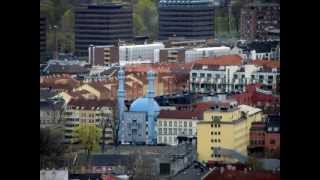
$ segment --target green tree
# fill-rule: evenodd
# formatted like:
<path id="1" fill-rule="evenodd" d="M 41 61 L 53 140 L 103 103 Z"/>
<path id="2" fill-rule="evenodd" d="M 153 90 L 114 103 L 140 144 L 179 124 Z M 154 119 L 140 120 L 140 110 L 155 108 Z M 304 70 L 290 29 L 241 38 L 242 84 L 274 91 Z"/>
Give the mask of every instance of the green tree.
<path id="1" fill-rule="evenodd" d="M 134 3 L 133 11 L 134 15 L 133 22 L 134 20 L 134 32 L 138 35 L 147 35 L 151 37 L 152 39 L 156 39 L 157 35 L 158 27 L 158 14 L 155 0 L 140 0 L 132 3 Z"/>
<path id="2" fill-rule="evenodd" d="M 62 166 L 61 162 L 64 160 L 64 154 L 66 149 L 63 143 L 63 134 L 61 131 L 47 128 L 40 128 L 40 169 L 47 168 L 58 168 Z"/>
<path id="3" fill-rule="evenodd" d="M 102 134 L 102 132 L 100 128 L 99 128 L 94 124 L 82 124 L 76 128 L 74 132 L 74 136 L 79 138 L 80 142 L 81 146 L 82 145 L 86 152 L 87 157 L 87 161 L 88 161 L 90 156 L 93 151 L 95 151 L 99 150 L 99 142 L 101 138 Z"/>

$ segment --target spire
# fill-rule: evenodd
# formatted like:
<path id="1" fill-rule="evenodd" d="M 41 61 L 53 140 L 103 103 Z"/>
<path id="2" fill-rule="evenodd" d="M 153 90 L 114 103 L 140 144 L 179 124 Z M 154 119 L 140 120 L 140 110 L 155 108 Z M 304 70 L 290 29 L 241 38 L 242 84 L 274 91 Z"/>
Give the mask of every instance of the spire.
<path id="1" fill-rule="evenodd" d="M 119 132 L 118 137 L 121 138 L 117 141 L 119 141 L 120 139 L 121 143 L 124 143 L 124 132 L 123 134 L 124 128 L 123 130 L 124 126 L 123 116 L 125 108 L 125 102 L 124 104 L 125 98 L 125 90 L 124 86 L 125 74 L 124 70 L 122 66 L 120 66 L 120 70 L 118 72 L 118 99 L 119 119 Z"/>
<path id="2" fill-rule="evenodd" d="M 147 97 L 150 98 L 154 98 L 155 96 L 154 86 L 155 74 L 152 69 L 150 65 L 148 67 L 147 77 L 148 83 Z"/>

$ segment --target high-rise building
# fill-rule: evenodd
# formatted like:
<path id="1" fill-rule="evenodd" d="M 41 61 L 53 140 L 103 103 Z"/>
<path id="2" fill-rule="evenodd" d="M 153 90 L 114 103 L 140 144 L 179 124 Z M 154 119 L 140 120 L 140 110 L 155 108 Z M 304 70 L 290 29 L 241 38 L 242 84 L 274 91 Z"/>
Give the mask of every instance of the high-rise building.
<path id="1" fill-rule="evenodd" d="M 250 3 L 245 6 L 241 11 L 240 34 L 242 39 L 251 40 L 261 40 L 279 38 L 280 32 L 280 5 L 276 3 Z"/>
<path id="2" fill-rule="evenodd" d="M 214 8 L 213 1 L 207 0 L 160 0 L 158 8 L 159 16 L 159 39 L 164 40 L 170 37 L 184 37 L 188 39 L 206 39 L 214 37 Z"/>
<path id="3" fill-rule="evenodd" d="M 131 41 L 133 38 L 132 13 L 132 9 L 129 5 L 117 3 L 104 3 L 106 4 L 96 5 L 80 6 L 75 9 L 75 46 L 76 54 L 83 57 L 88 55 L 88 51 L 89 45 L 111 45 L 115 44 L 119 41 Z"/>
<path id="4" fill-rule="evenodd" d="M 46 43 L 47 35 L 46 30 L 47 32 L 47 18 L 45 16 L 41 16 L 40 14 L 40 56 L 41 58 L 44 54 L 45 55 L 47 47 L 46 49 Z"/>

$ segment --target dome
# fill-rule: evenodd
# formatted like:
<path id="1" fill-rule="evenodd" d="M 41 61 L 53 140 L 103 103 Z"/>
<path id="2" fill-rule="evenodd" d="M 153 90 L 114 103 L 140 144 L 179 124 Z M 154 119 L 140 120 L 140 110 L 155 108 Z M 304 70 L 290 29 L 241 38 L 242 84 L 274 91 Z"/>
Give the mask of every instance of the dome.
<path id="1" fill-rule="evenodd" d="M 158 116 L 160 111 L 160 107 L 156 101 L 152 98 L 153 99 L 149 99 L 145 97 L 140 97 L 133 102 L 130 107 L 130 111 L 147 112 L 155 112 L 155 115 Z"/>

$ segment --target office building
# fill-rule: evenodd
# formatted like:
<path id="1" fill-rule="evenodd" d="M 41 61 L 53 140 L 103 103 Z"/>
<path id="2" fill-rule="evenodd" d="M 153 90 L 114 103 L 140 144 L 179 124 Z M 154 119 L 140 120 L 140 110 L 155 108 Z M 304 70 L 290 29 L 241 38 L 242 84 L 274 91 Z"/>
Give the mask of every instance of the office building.
<path id="1" fill-rule="evenodd" d="M 245 7 L 241 9 L 240 22 L 240 35 L 242 39 L 251 40 L 258 40 L 275 39 L 273 38 L 280 39 L 280 5 L 276 3 L 260 3 L 256 2 L 254 3 L 248 3 Z"/>
<path id="2" fill-rule="evenodd" d="M 213 1 L 207 0 L 160 0 L 158 8 L 159 18 L 159 33 L 158 38 L 161 40 L 165 40 L 171 37 L 183 37 L 189 39 L 206 39 L 214 37 L 214 8 Z"/>
<path id="3" fill-rule="evenodd" d="M 155 42 L 151 44 L 135 45 L 121 45 L 119 48 L 119 61 L 120 65 L 132 64 L 149 63 L 158 63 L 156 62 L 155 61 L 155 50 L 160 49 L 165 47 L 163 43 L 159 42 Z"/>
<path id="4" fill-rule="evenodd" d="M 115 45 L 99 46 L 90 45 L 88 51 L 88 59 L 90 64 L 94 66 L 111 66 L 111 65 L 119 62 L 119 50 L 118 46 Z"/>
<path id="5" fill-rule="evenodd" d="M 185 49 L 183 48 L 165 48 L 161 49 L 155 50 L 155 61 L 161 63 L 169 63 L 180 64 L 184 64 L 185 60 Z"/>
<path id="6" fill-rule="evenodd" d="M 47 47 L 46 43 L 47 45 L 46 39 L 47 41 L 47 18 L 45 16 L 41 16 L 40 14 L 40 58 L 42 58 L 45 54 L 46 56 Z"/>
<path id="7" fill-rule="evenodd" d="M 75 48 L 77 56 L 88 56 L 88 49 L 90 45 L 94 45 L 98 46 L 103 45 L 112 45 L 117 44 L 119 40 L 124 41 L 132 41 L 133 37 L 132 12 L 131 6 L 125 4 L 111 3 L 106 3 L 99 5 L 94 5 L 80 6 L 75 9 Z"/>
<path id="8" fill-rule="evenodd" d="M 249 131 L 251 127 L 251 122 L 262 121 L 262 113 L 261 109 L 256 108 L 245 105 L 238 105 L 236 101 L 230 100 L 220 100 L 215 103 L 209 110 L 205 111 L 203 117 L 203 121 L 200 121 L 197 125 L 197 146 L 198 160 L 201 162 L 206 163 L 209 161 L 242 162 L 244 158 L 243 157 L 247 156 L 247 147 L 249 144 Z"/>

